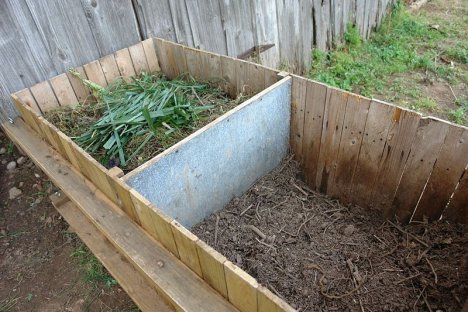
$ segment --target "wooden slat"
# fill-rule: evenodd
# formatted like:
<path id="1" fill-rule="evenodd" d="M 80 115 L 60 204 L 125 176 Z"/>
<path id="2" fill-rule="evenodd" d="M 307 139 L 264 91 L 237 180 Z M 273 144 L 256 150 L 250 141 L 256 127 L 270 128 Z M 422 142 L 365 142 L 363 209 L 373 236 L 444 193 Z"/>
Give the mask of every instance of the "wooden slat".
<path id="1" fill-rule="evenodd" d="M 349 94 L 347 103 L 338 155 L 335 172 L 333 180 L 329 181 L 328 195 L 337 198 L 343 198 L 345 202 L 349 202 L 349 198 L 345 198 L 349 194 L 353 173 L 357 163 L 360 149 L 363 137 L 370 104 L 370 100 L 353 94 Z"/>
<path id="2" fill-rule="evenodd" d="M 314 82 L 308 80 L 305 82 L 306 86 L 305 115 L 303 129 L 302 151 L 303 155 L 303 166 L 306 180 L 311 187 L 315 189 L 319 186 L 316 183 L 317 169 L 320 152 L 320 147 L 323 123 L 325 109 L 327 98 L 327 88 L 325 85 Z"/>
<path id="3" fill-rule="evenodd" d="M 291 130 L 290 139 L 291 151 L 295 156 L 298 161 L 302 162 L 303 156 L 303 148 L 302 144 L 303 140 L 305 109 L 306 96 L 307 86 L 307 80 L 298 76 L 293 75 L 292 84 L 291 107 Z"/>
<path id="4" fill-rule="evenodd" d="M 236 64 L 236 89 L 238 94 L 247 94 L 251 91 L 248 85 L 248 63 L 244 61 L 240 60 L 237 60 L 235 64 Z"/>
<path id="5" fill-rule="evenodd" d="M 138 74 L 144 71 L 144 72 L 148 72 L 149 71 L 149 67 L 147 61 L 146 62 L 146 57 L 142 43 L 138 43 L 134 45 L 133 45 L 128 48 L 133 64 L 136 74 Z"/>
<path id="6" fill-rule="evenodd" d="M 74 231 L 86 245 L 97 259 L 104 265 L 107 270 L 117 281 L 139 308 L 143 311 L 158 311 L 165 312 L 174 311 L 164 301 L 154 289 L 150 283 L 127 261 L 126 261 L 118 251 L 106 238 L 85 216 L 76 205 L 67 199 L 65 203 L 58 205 L 55 200 L 51 202 Z"/>
<path id="7" fill-rule="evenodd" d="M 188 71 L 194 78 L 199 79 L 201 78 L 201 66 L 200 51 L 190 48 L 185 47 L 184 49 Z"/>
<path id="8" fill-rule="evenodd" d="M 261 63 L 272 68 L 277 68 L 280 64 L 278 31 L 279 29 L 277 17 L 276 1 L 268 0 L 251 1 L 254 29 L 255 33 L 254 37 L 256 41 L 255 44 L 274 44 L 274 46 L 266 51 L 260 54 Z"/>
<path id="9" fill-rule="evenodd" d="M 28 88 L 26 88 L 15 93 L 15 95 L 18 99 L 20 101 L 28 106 L 35 112 L 38 114 L 42 114 L 36 101 Z"/>
<path id="10" fill-rule="evenodd" d="M 135 223 L 140 224 L 140 220 L 139 220 L 137 215 L 135 209 L 130 193 L 131 188 L 120 179 L 111 175 L 107 169 L 105 171 L 109 184 L 114 191 L 117 197 L 118 201 L 116 203 Z"/>
<path id="11" fill-rule="evenodd" d="M 292 312 L 296 311 L 284 301 L 270 291 L 265 287 L 261 285 L 258 285 L 257 292 L 258 312 Z"/>
<path id="12" fill-rule="evenodd" d="M 440 120 L 429 118 L 422 118 L 419 123 L 416 135 L 402 176 L 392 204 L 394 213 L 402 223 L 409 221 L 415 209 L 424 187 L 430 176 L 449 128 L 448 124 Z"/>
<path id="13" fill-rule="evenodd" d="M 248 76 L 249 80 L 248 83 L 252 89 L 253 93 L 257 93 L 265 89 L 265 69 L 263 66 L 252 63 L 249 63 L 248 66 L 249 67 L 248 72 Z"/>
<path id="14" fill-rule="evenodd" d="M 75 153 L 73 149 L 73 144 L 70 138 L 63 133 L 59 131 L 58 136 L 58 137 L 65 152 L 66 157 L 68 160 L 73 166 L 75 168 L 79 171 L 80 170 L 80 166 L 78 161 L 75 155 Z"/>
<path id="15" fill-rule="evenodd" d="M 28 105 L 24 105 L 22 101 L 15 95 L 17 94 L 12 94 L 11 97 L 15 105 L 23 118 L 28 125 L 41 137 L 43 137 L 42 129 L 39 127 L 38 123 L 38 119 L 39 115 L 30 107 Z"/>
<path id="16" fill-rule="evenodd" d="M 99 61 L 101 65 L 103 73 L 106 79 L 107 83 L 108 84 L 109 84 L 120 76 L 120 72 L 119 70 L 113 54 L 109 54 L 100 59 Z"/>
<path id="17" fill-rule="evenodd" d="M 173 0 L 168 2 L 169 4 L 173 23 L 176 37 L 178 42 L 184 45 L 189 46 L 193 46 L 193 40 L 187 8 L 185 0 Z"/>
<path id="18" fill-rule="evenodd" d="M 155 225 L 151 216 L 152 212 L 150 207 L 151 203 L 139 193 L 136 190 L 132 189 L 130 191 L 130 196 L 132 200 L 135 210 L 136 215 L 139 220 L 142 227 L 148 234 L 158 241 L 159 239 L 158 233 L 155 228 Z"/>
<path id="19" fill-rule="evenodd" d="M 265 83 L 265 88 L 267 88 L 278 81 L 279 81 L 280 78 L 278 76 L 279 71 L 266 67 L 265 70 L 265 79 L 264 77 Z"/>
<path id="20" fill-rule="evenodd" d="M 392 123 L 388 133 L 383 155 L 379 167 L 379 174 L 374 184 L 370 201 L 371 206 L 382 211 L 387 215 L 391 207 L 392 201 L 401 178 L 414 139 L 421 115 L 415 112 L 405 110 L 398 108 L 394 112 Z"/>
<path id="21" fill-rule="evenodd" d="M 63 106 L 74 107 L 78 104 L 78 100 L 73 89 L 71 84 L 66 74 L 62 74 L 50 79 L 50 83 L 60 105 Z"/>
<path id="22" fill-rule="evenodd" d="M 200 54 L 201 66 L 201 74 L 203 79 L 206 80 L 220 79 L 222 74 L 221 67 L 221 61 L 220 56 L 212 53 L 202 53 Z"/>
<path id="23" fill-rule="evenodd" d="M 468 129 L 456 126 L 450 126 L 447 135 L 429 179 L 426 185 L 415 212 L 412 221 L 421 221 L 425 215 L 430 221 L 438 220 L 446 206 L 468 164 Z"/>
<path id="24" fill-rule="evenodd" d="M 456 223 L 468 224 L 468 169 L 465 169 L 463 176 L 462 176 L 456 189 L 454 192 L 449 204 L 443 214 L 443 219 Z"/>
<path id="25" fill-rule="evenodd" d="M 54 151 L 60 151 L 59 146 L 54 135 L 55 129 L 51 129 L 51 124 L 45 119 L 41 116 L 39 117 L 38 118 L 38 125 L 41 129 L 43 134 L 43 136 L 46 141 L 51 146 L 56 150 Z"/>
<path id="26" fill-rule="evenodd" d="M 125 48 L 115 52 L 115 59 L 121 75 L 123 77 L 128 78 L 135 75 L 135 69 L 134 69 L 130 54 L 128 49 Z"/>
<path id="27" fill-rule="evenodd" d="M 94 82 L 103 87 L 107 86 L 107 82 L 102 69 L 101 65 L 98 60 L 96 60 L 83 66 L 85 72 L 88 79 Z"/>
<path id="28" fill-rule="evenodd" d="M 221 57 L 221 72 L 222 78 L 224 81 L 224 88 L 223 88 L 227 94 L 233 98 L 237 97 L 237 91 L 236 86 L 237 88 L 236 82 L 237 84 L 236 69 L 236 61 L 233 59 L 228 57 L 222 56 Z"/>
<path id="29" fill-rule="evenodd" d="M 161 69 L 168 78 L 172 79 L 178 76 L 179 74 L 178 68 L 175 61 L 173 51 L 172 52 L 173 46 L 168 41 L 160 39 L 155 39 L 156 52 L 159 60 Z"/>
<path id="30" fill-rule="evenodd" d="M 185 55 L 184 46 L 183 46 L 179 44 L 172 44 L 172 52 L 174 56 L 174 61 L 177 68 L 177 71 L 179 75 L 181 75 L 188 72 L 187 62 L 186 59 Z"/>
<path id="31" fill-rule="evenodd" d="M 192 233 L 175 220 L 171 222 L 173 234 L 176 243 L 179 256 L 180 260 L 190 268 L 194 272 L 201 277 L 202 275 L 201 267 L 197 252 L 197 247 L 196 243 L 199 239 Z"/>
<path id="32" fill-rule="evenodd" d="M 142 42 L 146 58 L 150 72 L 159 72 L 160 70 L 159 62 L 157 57 L 153 38 L 150 38 L 143 41 Z"/>
<path id="33" fill-rule="evenodd" d="M 226 281 L 229 301 L 242 312 L 257 312 L 257 292 L 258 284 L 256 280 L 251 276 L 235 265 L 229 261 L 224 262 Z"/>
<path id="34" fill-rule="evenodd" d="M 320 147 L 319 159 L 318 157 L 316 184 L 319 190 L 324 194 L 328 194 L 328 188 L 330 183 L 333 179 L 335 173 L 335 169 L 340 143 L 342 130 L 348 95 L 337 89 L 329 88 L 327 95 L 327 104 L 325 108 Z"/>
<path id="35" fill-rule="evenodd" d="M 43 142 L 36 138 L 26 124 L 19 119 L 15 125 L 7 124 L 4 128 L 6 133 L 49 177 L 54 184 L 59 186 L 67 197 L 80 209 L 93 224 L 125 257 L 139 271 L 168 302 L 179 310 L 186 311 L 204 311 L 208 308 L 214 311 L 235 311 L 234 307 L 225 300 L 194 273 L 144 232 L 100 192 L 91 185 L 77 172 L 70 169 L 66 162 Z"/>
<path id="36" fill-rule="evenodd" d="M 91 93 L 89 89 L 82 83 L 80 79 L 72 75 L 68 72 L 67 71 L 67 75 L 74 91 L 77 98 L 80 102 L 84 102 L 90 95 Z M 79 73 L 80 73 L 83 78 L 87 79 L 87 76 L 85 72 L 83 67 L 77 67 L 73 69 L 75 70 Z"/>
<path id="37" fill-rule="evenodd" d="M 396 107 L 374 100 L 369 105 L 369 110 L 356 168 L 354 172 L 349 195 L 345 198 L 350 198 L 350 202 L 367 207 L 372 195 L 373 186 L 379 173 L 379 166 L 384 150 L 385 144 L 392 122 Z"/>
<path id="38" fill-rule="evenodd" d="M 52 109 L 57 108 L 59 104 L 53 91 L 50 86 L 48 81 L 44 81 L 31 87 L 30 90 L 42 112 L 45 112 Z"/>
<path id="39" fill-rule="evenodd" d="M 228 295 L 226 281 L 224 267 L 224 263 L 228 260 L 215 250 L 199 239 L 196 243 L 197 245 L 197 251 L 201 267 L 203 278 L 208 284 L 216 290 L 223 296 L 228 299 Z"/>

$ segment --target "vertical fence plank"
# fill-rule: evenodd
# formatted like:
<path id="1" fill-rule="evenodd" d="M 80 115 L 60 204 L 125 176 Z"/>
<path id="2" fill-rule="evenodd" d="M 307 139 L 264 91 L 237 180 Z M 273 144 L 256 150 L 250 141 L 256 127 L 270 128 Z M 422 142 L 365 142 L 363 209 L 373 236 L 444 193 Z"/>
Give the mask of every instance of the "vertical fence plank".
<path id="1" fill-rule="evenodd" d="M 303 144 L 303 164 L 306 181 L 313 189 L 317 189 L 316 181 L 318 161 L 320 152 L 320 146 L 325 108 L 327 97 L 327 87 L 325 85 L 310 81 L 306 81 L 306 90 L 305 113 L 302 146 Z"/>
<path id="2" fill-rule="evenodd" d="M 31 91 L 30 90 L 26 88 L 15 93 L 15 95 L 20 101 L 28 106 L 35 112 L 38 114 L 42 114 L 36 101 L 31 93 Z"/>
<path id="3" fill-rule="evenodd" d="M 201 240 L 196 241 L 197 247 L 197 252 L 199 259 L 204 280 L 211 286 L 220 293 L 223 297 L 228 298 L 227 288 L 225 275 L 224 264 L 227 260 L 227 259 L 215 250 Z"/>
<path id="4" fill-rule="evenodd" d="M 230 302 L 242 312 L 257 312 L 257 292 L 258 284 L 256 280 L 241 269 L 228 260 L 224 264 L 227 288 L 228 296 Z"/>
<path id="5" fill-rule="evenodd" d="M 254 38 L 256 45 L 272 44 L 275 46 L 260 54 L 260 59 L 261 63 L 272 68 L 276 68 L 280 63 L 278 29 L 277 11 L 276 6 L 276 1 L 268 0 L 257 0 L 251 2 L 253 13 L 253 19 L 254 31 L 256 31 Z"/>
<path id="6" fill-rule="evenodd" d="M 158 58 L 160 61 L 160 66 L 163 72 L 168 78 L 173 79 L 179 75 L 178 68 L 175 61 L 173 51 L 172 52 L 173 47 L 170 43 L 165 40 L 155 39 L 156 47 L 156 51 Z"/>
<path id="7" fill-rule="evenodd" d="M 299 1 L 295 0 L 277 0 L 276 4 L 278 24 L 280 25 L 280 29 L 288 29 L 288 32 L 280 31 L 278 35 L 279 41 L 279 48 L 281 63 L 287 67 L 289 71 L 298 72 L 302 49 L 302 40 L 300 30 L 300 23 L 303 21 L 298 21 L 300 12 Z M 296 38 L 301 38 L 301 40 L 296 40 Z"/>
<path id="8" fill-rule="evenodd" d="M 296 311 L 284 301 L 275 295 L 269 290 L 265 287 L 261 285 L 258 285 L 257 294 L 258 312 L 292 312 Z"/>
<path id="9" fill-rule="evenodd" d="M 140 221 L 136 212 L 130 193 L 131 188 L 125 183 L 117 177 L 110 175 L 108 170 L 105 171 L 109 183 L 111 187 L 114 191 L 117 197 L 117 201 L 116 203 L 135 223 L 140 224 Z"/>
<path id="10" fill-rule="evenodd" d="M 90 90 L 82 83 L 80 79 L 72 75 L 68 72 L 67 71 L 67 75 L 74 91 L 77 98 L 80 102 L 84 102 L 90 95 Z M 73 69 L 75 70 L 85 79 L 87 79 L 87 76 L 85 72 L 83 67 L 77 67 Z"/>
<path id="11" fill-rule="evenodd" d="M 127 48 L 126 48 L 115 52 L 115 59 L 120 72 L 121 76 L 127 78 L 131 77 L 135 75 L 135 71 L 129 51 Z"/>
<path id="12" fill-rule="evenodd" d="M 42 112 L 45 112 L 51 109 L 53 109 L 59 106 L 59 104 L 53 91 L 50 86 L 48 81 L 44 81 L 31 87 L 30 90 Z"/>
<path id="13" fill-rule="evenodd" d="M 142 71 L 147 72 L 149 71 L 149 67 L 147 63 L 145 53 L 143 48 L 142 43 L 138 43 L 134 45 L 133 45 L 128 48 L 136 74 L 140 74 Z"/>
<path id="14" fill-rule="evenodd" d="M 334 177 L 331 182 L 330 180 L 328 194 L 333 197 L 337 197 L 343 200 L 344 203 L 349 202 L 349 198 L 346 197 L 350 190 L 352 177 L 357 163 L 365 127 L 370 104 L 370 100 L 366 98 L 353 94 L 349 94 L 346 109 L 338 155 Z"/>
<path id="15" fill-rule="evenodd" d="M 374 184 L 371 198 L 369 200 L 374 207 L 384 212 L 388 217 L 388 212 L 391 206 L 392 202 L 412 146 L 421 115 L 417 113 L 397 108 L 394 113 L 392 123 L 388 133 L 384 150 L 379 167 L 379 173 Z"/>
<path id="16" fill-rule="evenodd" d="M 187 46 L 193 47 L 193 40 L 186 4 L 186 0 L 173 0 L 169 1 L 170 8 L 177 42 Z"/>
<path id="17" fill-rule="evenodd" d="M 18 93 L 12 94 L 11 97 L 17 109 L 27 124 L 41 137 L 43 136 L 42 131 L 38 123 L 38 117 L 40 116 L 40 112 L 38 113 L 32 109 L 29 105 L 25 104 L 25 98 L 27 102 L 28 101 L 35 101 L 30 92 L 28 88 L 20 91 L 18 96 Z M 21 98 L 19 96 L 23 97 Z"/>
<path id="18" fill-rule="evenodd" d="M 327 102 L 325 108 L 320 147 L 320 151 L 317 168 L 316 184 L 321 192 L 325 194 L 328 194 L 329 183 L 333 180 L 334 170 L 340 143 L 344 117 L 348 95 L 338 90 L 330 87 Z"/>
<path id="19" fill-rule="evenodd" d="M 369 110 L 357 164 L 356 169 L 353 175 L 349 197 L 351 202 L 366 207 L 371 196 L 372 188 L 378 175 L 380 160 L 382 156 L 388 132 L 391 126 L 392 119 L 395 111 L 395 107 L 372 99 Z"/>
<path id="20" fill-rule="evenodd" d="M 66 74 L 62 74 L 50 79 L 50 83 L 60 105 L 63 106 L 74 107 L 78 104 L 78 100 L 75 94 L 70 82 Z"/>
<path id="21" fill-rule="evenodd" d="M 222 73 L 221 68 L 221 60 L 219 55 L 210 53 L 202 53 L 200 54 L 201 64 L 201 75 L 204 80 L 217 79 L 221 78 Z"/>
<path id="22" fill-rule="evenodd" d="M 134 206 L 135 212 L 137 217 L 140 222 L 141 227 L 151 236 L 158 241 L 159 241 L 158 233 L 155 228 L 155 225 L 151 216 L 150 208 L 148 207 L 152 204 L 146 199 L 140 193 L 133 189 L 131 189 L 129 193 Z"/>
<path id="23" fill-rule="evenodd" d="M 99 61 L 101 65 L 103 73 L 105 77 L 108 84 L 109 84 L 120 76 L 120 74 L 115 58 L 113 54 L 109 54 L 100 59 Z"/>
<path id="24" fill-rule="evenodd" d="M 158 1 L 144 0 L 134 1 L 135 12 L 139 24 L 139 29 L 144 38 L 158 37 L 174 41 L 176 40 L 174 28 L 169 2 L 175 0 L 162 0 Z"/>
<path id="25" fill-rule="evenodd" d="M 459 223 L 468 224 L 468 167 L 464 172 L 454 192 L 449 204 L 443 214 L 444 219 L 455 223 Z"/>
<path id="26" fill-rule="evenodd" d="M 174 220 L 171 224 L 174 237 L 176 243 L 179 256 L 181 261 L 185 264 L 194 272 L 198 275 L 202 277 L 202 273 L 200 263 L 197 252 L 196 242 L 199 241 L 197 237 L 178 222 Z"/>
<path id="27" fill-rule="evenodd" d="M 107 86 L 107 82 L 105 77 L 100 63 L 96 60 L 83 66 L 85 73 L 89 80 L 94 82 L 99 85 L 104 87 Z"/>
<path id="28" fill-rule="evenodd" d="M 257 93 L 261 91 L 265 88 L 265 70 L 263 66 L 251 63 L 249 64 L 248 65 L 248 83 L 253 93 Z"/>
<path id="29" fill-rule="evenodd" d="M 439 120 L 430 118 L 424 118 L 420 120 L 415 139 L 405 168 L 399 185 L 393 200 L 393 211 L 399 220 L 403 222 L 409 221 L 412 215 L 432 171 L 449 128 L 448 124 Z"/>
<path id="30" fill-rule="evenodd" d="M 156 54 L 155 46 L 153 38 L 150 38 L 143 41 L 142 43 L 147 61 L 149 69 L 152 72 L 159 72 L 160 68 L 158 58 Z"/>
<path id="31" fill-rule="evenodd" d="M 201 65 L 200 52 L 194 49 L 185 47 L 184 49 L 187 65 L 188 72 L 196 79 L 200 79 L 201 77 Z"/>
<path id="32" fill-rule="evenodd" d="M 177 71 L 179 75 L 181 75 L 188 72 L 187 62 L 186 59 L 185 55 L 184 46 L 177 44 L 169 43 L 172 44 L 172 51 L 174 55 L 174 60 L 176 68 L 177 66 Z"/>
<path id="33" fill-rule="evenodd" d="M 292 84 L 291 107 L 291 122 L 290 139 L 291 151 L 295 156 L 298 161 L 302 161 L 303 153 L 302 148 L 303 148 L 302 144 L 303 140 L 304 113 L 306 98 L 307 80 L 298 76 L 293 75 Z"/>
<path id="34" fill-rule="evenodd" d="M 413 217 L 411 221 L 421 221 L 424 216 L 428 217 L 429 221 L 433 221 L 439 219 L 453 192 L 468 163 L 468 129 L 455 126 L 450 126 L 447 135 L 429 179 L 426 185 Z"/>
<path id="35" fill-rule="evenodd" d="M 231 96 L 233 98 L 235 98 L 237 94 L 237 86 L 236 65 L 236 61 L 233 59 L 228 57 L 222 56 L 221 57 L 221 74 L 224 81 L 224 88 L 225 92 Z"/>

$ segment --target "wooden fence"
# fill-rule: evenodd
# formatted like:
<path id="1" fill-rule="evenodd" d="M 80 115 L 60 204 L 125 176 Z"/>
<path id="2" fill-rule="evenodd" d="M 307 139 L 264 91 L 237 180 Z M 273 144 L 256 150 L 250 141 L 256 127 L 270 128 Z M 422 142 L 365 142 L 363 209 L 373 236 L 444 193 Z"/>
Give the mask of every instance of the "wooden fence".
<path id="1" fill-rule="evenodd" d="M 0 58 L 3 62 L 0 72 L 0 120 L 18 115 L 9 101 L 9 94 L 65 72 L 68 68 L 81 65 L 153 36 L 214 52 L 235 57 L 266 44 L 275 45 L 258 56 L 255 60 L 274 68 L 281 64 L 287 64 L 290 71 L 302 72 L 308 68 L 312 47 L 326 49 L 341 40 L 348 22 L 355 23 L 363 36 L 368 37 L 372 29 L 382 21 L 386 11 L 395 0 L 235 0 L 165 0 L 161 1 L 141 0 L 60 0 L 4 0 L 0 9 Z"/>

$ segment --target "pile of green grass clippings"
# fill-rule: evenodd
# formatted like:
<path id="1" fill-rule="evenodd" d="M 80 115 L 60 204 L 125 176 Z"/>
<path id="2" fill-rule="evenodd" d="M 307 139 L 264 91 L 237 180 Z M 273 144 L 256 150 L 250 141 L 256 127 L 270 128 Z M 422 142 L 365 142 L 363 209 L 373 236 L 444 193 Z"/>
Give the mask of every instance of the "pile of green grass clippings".
<path id="1" fill-rule="evenodd" d="M 106 87 L 100 86 L 79 76 L 78 72 L 70 72 L 79 77 L 92 92 L 92 96 L 87 100 L 73 108 L 61 107 L 46 113 L 46 118 L 63 132 L 69 136 L 80 146 L 107 167 L 119 166 L 126 171 L 130 171 L 210 122 L 245 100 L 246 96 L 240 96 L 236 99 L 229 98 L 222 89 L 208 82 L 199 82 L 187 75 L 168 80 L 163 74 L 159 73 L 154 74 L 144 73 L 126 80 L 121 78 L 115 80 Z"/>

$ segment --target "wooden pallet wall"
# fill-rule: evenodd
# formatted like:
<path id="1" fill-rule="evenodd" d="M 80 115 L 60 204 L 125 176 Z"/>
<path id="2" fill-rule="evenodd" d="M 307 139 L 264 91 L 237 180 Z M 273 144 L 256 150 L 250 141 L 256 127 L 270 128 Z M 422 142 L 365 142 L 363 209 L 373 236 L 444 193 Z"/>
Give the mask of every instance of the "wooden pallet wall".
<path id="1" fill-rule="evenodd" d="M 442 217 L 452 221 L 468 223 L 468 206 L 466 169 L 468 165 L 468 128 L 432 117 L 423 117 L 418 113 L 376 100 L 373 100 L 330 87 L 304 78 L 293 77 L 291 140 L 291 148 L 296 157 L 302 164 L 306 179 L 310 186 L 347 204 L 354 204 L 379 210 L 389 218 L 396 216 L 401 222 L 422 221 L 426 216 L 430 222 Z"/>

